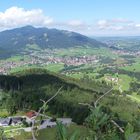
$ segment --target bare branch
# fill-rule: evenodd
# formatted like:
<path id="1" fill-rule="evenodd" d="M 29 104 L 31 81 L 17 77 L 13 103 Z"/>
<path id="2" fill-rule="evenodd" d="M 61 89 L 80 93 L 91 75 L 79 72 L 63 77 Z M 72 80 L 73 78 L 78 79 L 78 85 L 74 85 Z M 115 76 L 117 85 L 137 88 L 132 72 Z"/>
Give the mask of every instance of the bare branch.
<path id="1" fill-rule="evenodd" d="M 45 102 L 45 101 L 41 99 L 39 100 L 42 101 L 44 104 Z"/>
<path id="2" fill-rule="evenodd" d="M 35 136 L 34 130 L 35 122 L 35 121 L 38 116 L 42 115 L 41 112 L 43 110 L 44 106 L 45 106 L 52 100 L 57 96 L 63 87 L 60 87 L 62 88 L 58 88 L 60 89 L 49 99 L 45 102 L 46 101 L 40 100 L 44 103 L 42 107 L 39 107 L 41 108 L 37 111 L 39 112 L 36 112 L 37 114 L 32 122 L 32 136 L 33 140 L 37 140 Z"/>
<path id="3" fill-rule="evenodd" d="M 94 104 L 95 108 L 97 107 L 97 103 L 106 95 L 110 93 L 114 88 L 115 87 L 112 88 L 106 92 L 96 100 Z M 93 107 L 93 106 L 87 103 L 79 103 L 80 105 L 87 106 L 91 108 Z"/>
<path id="4" fill-rule="evenodd" d="M 93 106 L 87 103 L 79 103 L 79 105 L 88 106 L 90 108 L 94 107 Z"/>
<path id="5" fill-rule="evenodd" d="M 114 88 L 113 86 L 111 89 L 106 92 L 96 100 L 94 104 L 95 108 L 96 108 L 99 101 L 105 96 L 111 92 Z"/>
<path id="6" fill-rule="evenodd" d="M 124 133 L 124 130 L 113 120 L 110 121 L 120 130 L 120 132 Z"/>

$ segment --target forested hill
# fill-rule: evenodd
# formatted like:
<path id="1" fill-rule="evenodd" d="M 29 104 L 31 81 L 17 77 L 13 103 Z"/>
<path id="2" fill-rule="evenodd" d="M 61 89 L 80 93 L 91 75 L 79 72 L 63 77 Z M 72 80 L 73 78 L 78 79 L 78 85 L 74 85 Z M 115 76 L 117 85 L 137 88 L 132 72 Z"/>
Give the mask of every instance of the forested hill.
<path id="1" fill-rule="evenodd" d="M 38 68 L 34 69 L 29 69 L 14 73 L 11 75 L 7 76 L 1 75 L 0 78 L 0 83 L 4 83 L 6 84 L 1 84 L 0 86 L 7 90 L 23 89 L 23 87 L 25 88 L 32 86 L 37 87 L 41 87 L 45 85 L 51 84 L 53 87 L 53 85 L 58 87 L 62 86 L 66 88 L 66 87 L 70 87 L 72 88 L 76 87 L 82 90 L 86 90 L 91 92 L 95 92 L 99 93 L 100 92 L 104 92 L 110 88 L 110 86 L 105 83 L 96 82 L 86 78 L 83 78 L 80 80 L 68 77 L 51 72 L 44 69 L 41 69 Z M 88 83 L 92 82 L 91 83 L 91 84 Z M 15 87 L 13 86 L 16 85 Z M 17 82 L 17 86 L 16 84 Z"/>
<path id="2" fill-rule="evenodd" d="M 60 87 L 62 87 L 62 89 L 56 98 L 51 101 L 49 105 L 49 111 L 53 114 L 60 116 L 65 116 L 72 117 L 73 121 L 74 121 L 80 124 L 84 122 L 85 119 L 88 115 L 89 111 L 88 107 L 80 105 L 79 103 L 88 103 L 93 104 L 95 100 L 102 95 L 112 87 L 103 82 L 98 82 L 86 77 L 81 79 L 82 80 L 77 80 L 60 75 L 57 75 L 41 69 L 29 69 L 12 75 L 6 76 L 0 76 L 0 90 L 1 88 L 0 94 L 1 98 L 0 99 L 1 107 L 7 110 L 10 114 L 14 114 L 20 110 L 26 111 L 30 109 L 37 110 L 42 106 L 42 102 L 39 100 L 47 100 L 57 92 Z M 117 95 L 118 91 L 114 90 L 107 96 L 102 100 L 101 104 L 106 108 L 115 114 L 116 114 L 121 118 L 127 120 L 133 120 L 133 114 L 138 114 L 136 104 L 134 104 L 126 98 L 123 98 Z M 127 113 L 126 111 L 124 115 L 124 110 L 126 106 L 124 106 L 124 101 L 127 106 Z"/>
<path id="3" fill-rule="evenodd" d="M 26 26 L 24 27 L 18 28 L 10 30 L 5 30 L 7 31 L 0 32 L 0 50 L 2 49 L 6 49 L 12 51 L 21 51 L 25 49 L 30 45 L 35 45 L 39 48 L 41 49 L 50 48 L 66 48 L 78 46 L 82 46 L 97 47 L 95 48 L 101 47 L 105 47 L 106 45 L 96 40 L 80 34 L 79 33 L 62 30 L 55 29 L 41 28 L 37 28 L 30 26 Z"/>
<path id="4" fill-rule="evenodd" d="M 88 110 L 87 108 L 82 106 L 78 105 L 78 103 L 83 102 L 92 102 L 96 97 L 97 99 L 97 94 L 101 94 L 102 90 L 101 89 L 101 84 L 104 89 L 105 92 L 110 87 L 105 84 L 97 83 L 93 81 L 91 83 L 93 84 L 88 84 L 87 80 L 91 80 L 89 79 L 85 79 L 77 80 L 60 75 L 48 72 L 48 71 L 40 69 L 30 69 L 11 75 L 7 76 L 1 75 L 0 78 L 0 87 L 3 91 L 4 92 L 2 98 L 3 98 L 2 103 L 4 107 L 6 101 L 8 104 L 7 108 L 11 114 L 17 113 L 15 112 L 19 110 L 29 109 L 33 109 L 37 110 L 41 105 L 43 103 L 39 100 L 41 99 L 46 100 L 56 93 L 61 86 L 62 88 L 60 95 L 51 102 L 52 106 L 51 105 L 50 111 L 54 114 L 58 113 L 61 117 L 62 116 L 66 113 L 67 115 L 72 117 L 77 123 L 81 123 L 85 118 L 87 116 Z M 78 114 L 81 116 L 74 118 L 74 116 L 77 116 Z M 83 110 L 83 116 L 81 111 L 81 110 Z"/>

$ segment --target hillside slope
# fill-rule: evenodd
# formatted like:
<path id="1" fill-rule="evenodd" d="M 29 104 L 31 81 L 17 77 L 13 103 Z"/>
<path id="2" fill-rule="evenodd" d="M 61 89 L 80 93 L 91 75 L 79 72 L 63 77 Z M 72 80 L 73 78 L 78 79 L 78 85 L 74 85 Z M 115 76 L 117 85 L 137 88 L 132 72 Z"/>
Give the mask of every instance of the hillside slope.
<path id="1" fill-rule="evenodd" d="M 72 117 L 73 121 L 74 121 L 80 124 L 84 121 L 87 116 L 89 111 L 87 107 L 79 104 L 80 103 L 86 103 L 93 104 L 99 96 L 103 95 L 103 91 L 107 91 L 112 87 L 108 87 L 105 83 L 101 83 L 95 82 L 89 79 L 80 81 L 81 80 L 76 80 L 68 78 L 64 76 L 52 74 L 44 70 L 38 69 L 32 69 L 21 72 L 14 74 L 17 76 L 0 76 L 0 89 L 3 89 L 0 95 L 1 108 L 6 109 L 12 114 L 16 113 L 17 111 L 22 110 L 31 109 L 37 110 L 42 104 L 41 99 L 46 100 L 56 93 L 60 87 L 63 87 L 61 91 L 57 97 L 50 102 L 49 107 L 49 111 L 53 114 L 60 116 L 67 116 Z M 102 105 L 118 115 L 121 119 L 131 121 L 133 120 L 133 114 L 138 115 L 139 113 L 137 110 L 137 104 L 131 101 L 126 97 L 119 96 L 118 91 L 113 91 L 107 96 L 101 100 L 101 105 Z M 128 111 L 123 111 L 126 110 Z"/>
<path id="2" fill-rule="evenodd" d="M 62 30 L 53 29 L 43 28 L 37 28 L 30 26 L 25 26 L 25 27 L 8 30 L 1 32 L 0 33 L 0 49 L 8 49 L 12 51 L 20 51 L 26 48 L 27 45 L 36 45 L 42 49 L 47 48 L 66 48 L 78 46 L 84 46 L 97 47 L 95 48 L 101 47 L 105 47 L 106 45 L 100 42 L 78 33 Z"/>

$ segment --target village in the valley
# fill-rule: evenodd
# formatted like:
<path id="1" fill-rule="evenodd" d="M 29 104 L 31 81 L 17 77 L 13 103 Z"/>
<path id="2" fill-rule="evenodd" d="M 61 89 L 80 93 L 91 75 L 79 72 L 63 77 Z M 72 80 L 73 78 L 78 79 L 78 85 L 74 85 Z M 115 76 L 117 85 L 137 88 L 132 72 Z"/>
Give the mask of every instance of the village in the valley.
<path id="1" fill-rule="evenodd" d="M 46 66 L 50 64 L 57 64 L 61 63 L 65 64 L 69 66 L 70 65 L 76 66 L 84 64 L 88 64 L 97 63 L 99 61 L 99 57 L 95 56 L 97 55 L 89 56 L 62 56 L 64 57 L 60 56 L 53 56 L 52 54 L 37 52 L 31 52 L 31 53 L 27 55 L 27 54 L 22 57 L 24 58 L 22 58 L 17 61 L 11 61 L 10 59 L 8 60 L 3 61 L 2 59 L 0 62 L 0 74 L 5 74 L 5 75 L 9 73 L 10 71 L 11 70 L 18 67 L 29 66 L 29 67 L 33 65 L 40 66 Z"/>
<path id="2" fill-rule="evenodd" d="M 4 60 L 0 60 L 0 74 L 2 74 L 6 75 L 13 69 L 26 66 L 27 67 L 34 66 L 38 66 L 42 67 L 46 66 L 50 64 L 57 64 L 61 63 L 68 66 L 78 66 L 84 64 L 94 64 L 94 65 L 100 62 L 100 57 L 96 55 L 92 55 L 74 56 L 58 56 L 51 52 L 46 50 L 42 51 L 28 51 L 28 53 L 24 53 L 22 54 L 20 59 L 16 60 L 8 59 Z M 124 55 L 139 56 L 140 56 L 140 51 L 136 52 L 132 52 L 121 50 L 116 50 L 111 52 L 114 54 L 120 55 Z M 125 63 L 127 64 L 123 64 L 123 66 L 127 66 L 129 64 Z M 115 65 L 113 64 L 114 65 L 110 65 L 107 67 L 112 67 Z"/>

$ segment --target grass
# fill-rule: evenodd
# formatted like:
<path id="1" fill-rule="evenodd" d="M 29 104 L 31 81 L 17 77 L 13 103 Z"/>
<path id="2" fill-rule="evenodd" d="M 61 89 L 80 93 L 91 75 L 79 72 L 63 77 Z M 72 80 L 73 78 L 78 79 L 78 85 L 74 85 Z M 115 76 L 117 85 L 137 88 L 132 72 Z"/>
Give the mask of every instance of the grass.
<path id="1" fill-rule="evenodd" d="M 138 72 L 140 72 L 140 62 L 137 62 L 133 64 L 130 66 L 122 67 L 120 68 L 128 71 L 132 71 L 133 73 L 133 71 Z"/>
<path id="2" fill-rule="evenodd" d="M 46 66 L 43 67 L 50 71 L 54 72 L 58 72 L 64 68 L 64 64 L 62 63 L 58 63 L 60 64 L 50 64 Z"/>
<path id="3" fill-rule="evenodd" d="M 28 56 L 16 55 L 17 56 L 12 56 L 9 58 L 5 60 L 8 61 L 12 61 L 17 62 L 23 60 L 21 59 L 28 60 L 30 58 Z"/>
<path id="4" fill-rule="evenodd" d="M 113 58 L 118 57 L 116 54 L 111 54 L 113 53 L 109 50 L 111 49 L 105 48 L 92 48 L 87 46 L 83 47 L 80 46 L 72 48 L 64 49 L 59 50 L 61 49 L 55 49 L 55 55 L 60 56 L 76 56 L 91 55 L 104 56 Z"/>
<path id="5" fill-rule="evenodd" d="M 23 125 L 19 125 L 13 126 L 12 125 L 10 126 L 2 127 L 4 131 L 4 135 L 8 138 L 15 137 L 13 136 L 20 135 L 23 130 Z"/>
<path id="6" fill-rule="evenodd" d="M 58 72 L 64 68 L 64 64 L 62 63 L 58 63 L 60 64 L 50 64 L 46 66 L 42 66 L 32 65 L 28 66 L 30 65 L 26 65 L 21 67 L 12 68 L 10 71 L 10 73 L 13 73 L 21 71 L 32 68 L 43 68 L 53 72 Z"/>
<path id="7" fill-rule="evenodd" d="M 36 44 L 34 44 L 30 45 L 32 44 L 27 44 L 26 46 L 26 50 L 41 50 L 41 48 Z"/>
<path id="8" fill-rule="evenodd" d="M 76 73 L 66 74 L 66 75 L 76 79 L 79 79 L 84 77 L 84 75 L 89 76 L 91 78 L 93 78 L 97 75 L 99 74 L 95 72 L 85 73 L 87 72 L 74 72 Z"/>
<path id="9" fill-rule="evenodd" d="M 132 78 L 127 75 L 120 74 L 119 77 L 120 81 L 119 79 L 119 84 L 122 85 L 122 90 L 125 91 L 129 90 L 130 84 L 130 83 L 132 80 Z"/>
<path id="10" fill-rule="evenodd" d="M 124 91 L 128 91 L 130 86 L 130 84 L 132 80 L 132 78 L 130 76 L 122 74 L 120 74 L 119 77 L 119 85 L 123 86 L 120 88 Z M 83 78 L 84 75 L 86 75 L 90 77 L 91 78 L 96 77 L 94 76 L 98 75 L 97 69 L 96 68 L 93 72 L 85 73 L 87 72 L 82 72 L 78 71 L 80 72 L 76 72 L 69 74 L 66 75 L 77 79 Z M 113 78 L 114 77 L 115 79 L 116 76 L 109 74 L 105 74 L 103 78 L 102 76 L 100 79 L 97 80 L 106 80 L 107 77 L 112 77 Z M 118 89 L 120 87 L 117 86 L 114 88 Z"/>
<path id="11" fill-rule="evenodd" d="M 14 129 L 20 128 L 22 127 L 18 125 L 16 126 L 10 126 L 4 127 L 4 131 L 6 131 Z"/>
<path id="12" fill-rule="evenodd" d="M 140 104 L 140 95 L 138 95 L 135 93 L 131 94 L 133 95 L 126 95 L 129 97 L 134 101 L 139 102 Z"/>
<path id="13" fill-rule="evenodd" d="M 4 118 L 8 116 L 9 116 L 9 114 L 6 109 L 0 109 L 0 118 Z"/>
<path id="14" fill-rule="evenodd" d="M 115 83 L 114 81 L 115 86 L 114 84 L 115 88 L 115 89 L 119 90 L 119 86 L 121 85 L 122 92 L 123 91 L 128 91 L 130 86 L 130 84 L 132 80 L 132 78 L 130 76 L 122 74 L 119 74 L 119 85 L 115 84 Z M 99 78 L 102 80 L 108 81 L 107 82 L 111 83 L 112 81 L 106 79 L 111 78 L 118 78 L 114 75 L 108 74 L 105 74 L 104 77 Z"/>
<path id="15" fill-rule="evenodd" d="M 17 111 L 15 115 L 14 113 L 14 116 L 25 116 L 27 111 Z"/>
<path id="16" fill-rule="evenodd" d="M 38 68 L 38 66 L 34 65 L 32 65 L 30 66 L 26 65 L 24 66 L 13 68 L 10 70 L 10 73 L 13 73 L 25 70 L 31 68 Z"/>
<path id="17" fill-rule="evenodd" d="M 52 140 L 56 140 L 57 136 L 57 129 L 55 128 L 48 128 L 41 130 L 38 134 L 37 139 L 40 140 L 46 140 L 44 139 Z M 85 136 L 87 136 L 88 132 L 87 128 L 83 126 L 75 125 L 77 124 L 74 124 L 70 125 L 68 128 L 67 126 L 68 134 L 70 137 L 72 133 L 77 132 L 77 133 L 81 138 Z M 27 133 L 23 132 L 22 134 L 21 132 L 21 135 L 15 137 L 15 140 L 22 140 L 31 139 L 31 133 Z"/>

